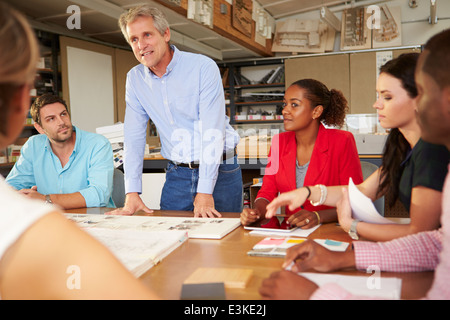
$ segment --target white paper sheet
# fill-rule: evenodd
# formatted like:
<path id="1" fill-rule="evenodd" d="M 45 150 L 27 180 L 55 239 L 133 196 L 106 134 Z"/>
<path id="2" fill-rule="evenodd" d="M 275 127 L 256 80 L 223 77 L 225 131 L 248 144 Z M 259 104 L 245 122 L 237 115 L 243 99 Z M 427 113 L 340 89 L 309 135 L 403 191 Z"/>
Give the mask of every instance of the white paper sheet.
<path id="1" fill-rule="evenodd" d="M 313 273 L 298 273 L 315 283 L 320 287 L 328 283 L 333 283 L 337 284 L 351 293 L 357 296 L 376 298 L 391 299 L 396 300 L 400 299 L 402 282 L 400 278 L 380 277 L 376 275 L 362 276 L 352 276 L 331 274 Z"/>
<path id="2" fill-rule="evenodd" d="M 326 248 L 331 251 L 341 252 L 345 252 L 349 244 L 348 242 L 334 241 L 336 240 L 326 239 L 314 239 L 314 241 L 320 244 Z"/>
<path id="3" fill-rule="evenodd" d="M 394 223 L 394 222 L 380 215 L 376 209 L 371 199 L 364 195 L 356 186 L 350 177 L 348 187 L 350 203 L 352 210 L 352 214 L 353 218 L 360 220 L 364 222 L 378 224 L 390 224 Z"/>

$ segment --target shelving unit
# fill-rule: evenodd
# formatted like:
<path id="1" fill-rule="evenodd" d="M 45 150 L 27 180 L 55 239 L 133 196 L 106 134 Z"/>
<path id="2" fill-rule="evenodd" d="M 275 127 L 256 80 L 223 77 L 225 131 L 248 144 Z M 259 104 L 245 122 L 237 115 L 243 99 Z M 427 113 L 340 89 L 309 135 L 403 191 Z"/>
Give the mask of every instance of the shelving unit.
<path id="1" fill-rule="evenodd" d="M 48 92 L 52 93 L 56 95 L 60 95 L 61 89 L 61 81 L 59 55 L 60 50 L 59 47 L 59 35 L 42 31 L 36 29 L 36 34 L 40 44 L 40 53 L 43 60 L 38 66 L 36 79 L 35 83 L 36 95 L 32 95 L 33 102 L 36 97 Z"/>
<path id="2" fill-rule="evenodd" d="M 30 90 L 31 105 L 37 97 L 45 93 L 49 92 L 57 95 L 61 95 L 61 82 L 59 56 L 59 39 L 58 35 L 52 33 L 36 30 L 36 35 L 40 45 L 40 53 L 42 58 L 38 65 L 34 87 Z M 17 145 L 23 145 L 30 136 L 38 133 L 33 124 L 31 119 L 31 115 L 28 115 L 24 128 L 21 134 L 14 144 Z M 7 162 L 0 163 L 0 174 L 6 176 L 16 162 Z M 7 150 L 3 150 L 0 152 L 7 154 Z"/>
<path id="3" fill-rule="evenodd" d="M 264 58 L 262 59 L 256 59 L 240 61 L 234 61 L 217 63 L 223 72 L 224 88 L 226 96 L 228 113 L 230 117 L 230 124 L 263 123 L 281 123 L 281 108 L 285 88 L 284 79 L 284 60 L 277 58 Z M 249 79 L 246 73 L 253 73 L 257 74 L 256 78 Z M 259 110 L 252 114 L 251 112 L 255 107 L 259 107 L 262 112 L 258 114 Z M 271 115 L 266 114 L 268 109 L 271 109 Z"/>

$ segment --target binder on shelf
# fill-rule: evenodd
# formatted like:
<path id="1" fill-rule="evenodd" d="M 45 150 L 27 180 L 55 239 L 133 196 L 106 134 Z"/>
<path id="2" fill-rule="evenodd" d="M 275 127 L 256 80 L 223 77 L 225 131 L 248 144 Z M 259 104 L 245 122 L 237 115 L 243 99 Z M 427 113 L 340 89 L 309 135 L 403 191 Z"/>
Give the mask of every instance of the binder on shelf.
<path id="1" fill-rule="evenodd" d="M 264 76 L 260 81 L 261 85 L 262 84 L 268 83 L 268 81 L 272 76 L 275 72 L 275 69 L 273 69 L 269 71 L 269 73 Z"/>
<path id="2" fill-rule="evenodd" d="M 275 83 L 280 83 L 280 76 L 282 75 L 283 71 L 283 66 L 278 66 L 274 71 L 272 75 L 269 78 L 266 83 L 270 84 Z"/>
<path id="3" fill-rule="evenodd" d="M 277 68 L 273 69 L 265 76 L 261 79 L 260 83 L 263 84 L 269 84 L 280 83 L 284 82 L 284 67 L 282 66 L 278 66 Z"/>
<path id="4" fill-rule="evenodd" d="M 241 74 L 234 73 L 234 84 L 238 86 L 239 85 L 250 85 L 251 83 L 251 81 L 247 78 Z"/>

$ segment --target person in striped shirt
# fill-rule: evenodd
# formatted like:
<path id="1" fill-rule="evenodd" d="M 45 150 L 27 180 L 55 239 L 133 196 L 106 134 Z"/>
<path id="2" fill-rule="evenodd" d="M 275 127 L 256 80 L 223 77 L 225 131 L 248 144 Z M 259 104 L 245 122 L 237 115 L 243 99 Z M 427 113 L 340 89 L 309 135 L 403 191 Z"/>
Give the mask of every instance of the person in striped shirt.
<path id="1" fill-rule="evenodd" d="M 378 266 L 382 271 L 409 272 L 435 270 L 433 284 L 424 298 L 429 299 L 450 299 L 450 228 L 450 174 L 447 174 L 443 190 L 442 205 L 441 228 L 437 230 L 422 232 L 384 242 L 353 241 L 353 250 L 348 250 L 344 253 L 332 252 L 317 244 L 313 241 L 308 241 L 290 249 L 287 253 L 283 268 L 296 261 L 290 271 L 284 270 L 273 273 L 269 278 L 264 280 L 260 289 L 260 293 L 265 299 L 360 299 L 368 298 L 353 295 L 338 285 L 333 283 L 325 284 L 319 288 L 316 284 L 295 273 L 311 269 L 321 272 L 328 272 L 350 267 L 365 270 L 370 266 Z M 418 91 L 418 106 L 419 122 L 422 129 L 422 138 L 426 141 L 445 145 L 450 151 L 450 28 L 430 38 L 424 50 L 419 59 L 415 74 Z M 346 215 L 351 215 L 351 210 L 347 190 L 343 188 L 343 194 L 337 208 L 339 214 Z"/>

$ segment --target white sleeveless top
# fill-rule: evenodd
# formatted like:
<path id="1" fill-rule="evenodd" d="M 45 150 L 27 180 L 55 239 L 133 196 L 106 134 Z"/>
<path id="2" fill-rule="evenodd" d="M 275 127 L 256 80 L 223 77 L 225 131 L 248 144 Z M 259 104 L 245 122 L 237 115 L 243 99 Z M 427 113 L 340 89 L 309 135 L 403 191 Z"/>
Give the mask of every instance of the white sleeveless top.
<path id="1" fill-rule="evenodd" d="M 55 207 L 40 201 L 30 199 L 20 194 L 6 183 L 3 177 L 0 176 L 0 261 L 4 254 L 33 223 L 46 214 L 55 211 Z"/>

